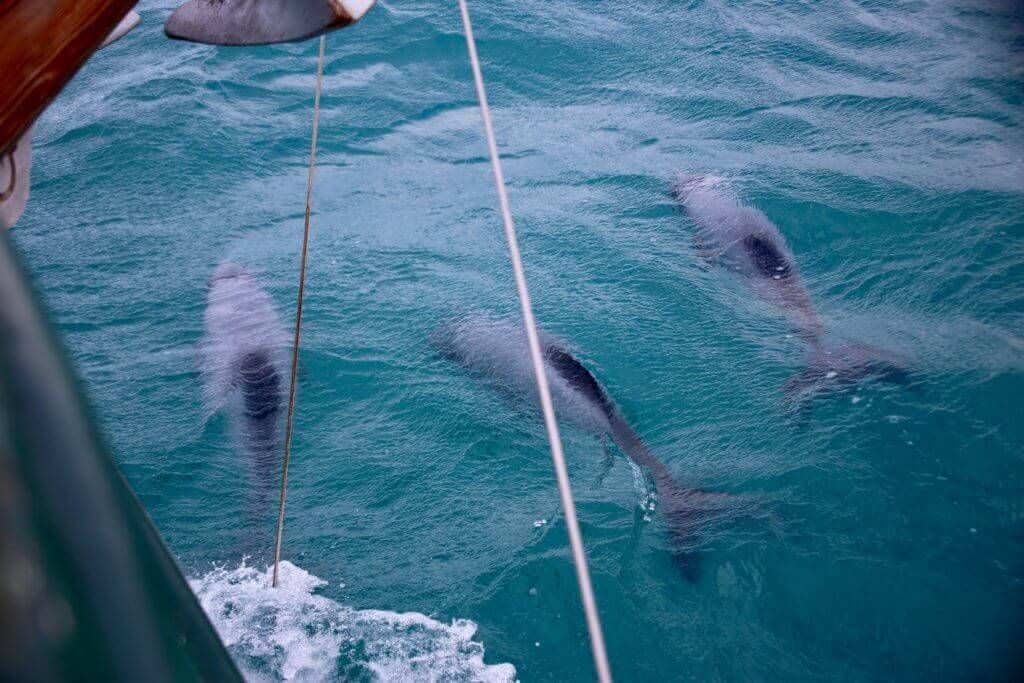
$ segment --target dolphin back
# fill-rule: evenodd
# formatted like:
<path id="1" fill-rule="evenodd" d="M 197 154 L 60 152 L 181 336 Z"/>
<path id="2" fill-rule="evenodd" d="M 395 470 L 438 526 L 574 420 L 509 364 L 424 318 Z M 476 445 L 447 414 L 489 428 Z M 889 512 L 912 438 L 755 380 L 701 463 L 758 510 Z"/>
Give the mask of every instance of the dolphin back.
<path id="1" fill-rule="evenodd" d="M 279 373 L 268 350 L 262 349 L 246 353 L 240 361 L 238 371 L 238 383 L 242 391 L 245 414 L 250 420 L 264 420 L 276 417 L 281 405 L 281 381 Z"/>
<path id="2" fill-rule="evenodd" d="M 595 403 L 610 418 L 614 411 L 612 403 L 591 372 L 569 353 L 556 345 L 550 345 L 544 352 L 545 358 L 549 365 L 576 391 L 580 393 L 587 399 Z"/>
<path id="3" fill-rule="evenodd" d="M 283 406 L 283 397 L 281 375 L 268 350 L 258 350 L 244 354 L 238 364 L 236 382 L 241 394 L 241 409 L 246 446 L 250 454 L 261 484 L 260 489 L 264 489 L 273 483 L 274 471 L 279 444 L 280 418 Z"/>

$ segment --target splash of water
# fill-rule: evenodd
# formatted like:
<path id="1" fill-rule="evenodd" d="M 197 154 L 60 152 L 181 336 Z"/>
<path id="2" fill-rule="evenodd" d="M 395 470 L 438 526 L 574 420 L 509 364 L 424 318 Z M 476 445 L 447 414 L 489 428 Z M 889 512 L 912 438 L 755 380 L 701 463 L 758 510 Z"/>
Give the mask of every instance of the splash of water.
<path id="1" fill-rule="evenodd" d="M 472 640 L 477 628 L 474 622 L 460 618 L 447 625 L 418 613 L 398 613 L 380 610 L 356 610 L 316 593 L 328 583 L 285 560 L 281 565 L 281 578 L 278 588 L 271 588 L 271 569 L 261 570 L 243 563 L 235 569 L 216 568 L 189 583 L 247 680 L 321 681 L 330 679 L 349 680 L 456 681 L 514 682 L 516 669 L 510 664 L 485 665 L 483 645 Z"/>
<path id="2" fill-rule="evenodd" d="M 656 489 L 649 482 L 643 470 L 635 463 L 631 460 L 627 459 L 629 465 L 633 476 L 634 487 L 638 495 L 637 506 L 642 513 L 644 521 L 651 521 L 651 516 L 656 508 L 657 496 Z"/>

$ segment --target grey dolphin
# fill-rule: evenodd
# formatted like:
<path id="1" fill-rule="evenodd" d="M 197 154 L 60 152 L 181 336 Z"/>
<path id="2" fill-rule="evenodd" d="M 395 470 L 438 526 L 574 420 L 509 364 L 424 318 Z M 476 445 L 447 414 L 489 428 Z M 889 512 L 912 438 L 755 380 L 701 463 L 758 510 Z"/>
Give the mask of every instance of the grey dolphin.
<path id="1" fill-rule="evenodd" d="M 190 0 L 174 11 L 165 24 L 165 33 L 172 38 L 219 45 L 256 45 L 304 40 L 324 32 L 347 26 L 359 20 L 377 0 Z"/>
<path id="2" fill-rule="evenodd" d="M 722 267 L 743 277 L 760 297 L 781 307 L 804 339 L 818 345 L 824 332 L 824 327 L 796 267 L 794 256 L 785 239 L 774 224 L 758 209 L 745 206 L 717 188 L 714 179 L 694 174 L 679 174 L 672 185 L 672 193 L 697 227 L 694 239 L 699 255 L 712 265 Z"/>
<path id="3" fill-rule="evenodd" d="M 217 267 L 209 283 L 205 316 L 205 334 L 199 346 L 201 376 L 203 381 L 204 403 L 208 415 L 221 410 L 226 414 L 233 431 L 250 459 L 257 479 L 257 504 L 265 503 L 275 481 L 276 463 L 280 442 L 280 424 L 283 411 L 284 383 L 288 340 L 269 296 L 243 267 L 231 262 L 224 262 Z"/>
<path id="4" fill-rule="evenodd" d="M 781 232 L 761 211 L 744 205 L 720 189 L 714 178 L 698 174 L 679 173 L 671 185 L 672 194 L 695 224 L 694 242 L 701 257 L 713 266 L 722 267 L 742 277 L 759 297 L 779 307 L 811 348 L 805 369 L 784 385 L 785 394 L 791 399 L 802 400 L 821 390 L 851 384 L 867 377 L 904 385 L 909 381 L 905 360 L 898 354 L 864 344 L 847 344 L 829 349 L 824 343 L 825 327 L 797 270 L 794 256 Z"/>
<path id="5" fill-rule="evenodd" d="M 553 336 L 540 330 L 540 339 L 549 383 L 558 415 L 597 435 L 609 434 L 627 456 L 653 476 L 661 509 L 667 521 L 673 560 L 685 578 L 693 582 L 699 578 L 698 527 L 707 512 L 728 496 L 678 484 L 667 468 L 649 449 L 590 371 Z M 438 331 L 434 343 L 447 356 L 457 360 L 468 369 L 487 375 L 508 385 L 518 393 L 536 400 L 536 387 L 525 334 L 521 327 L 502 321 L 486 319 L 468 319 L 448 325 Z"/>

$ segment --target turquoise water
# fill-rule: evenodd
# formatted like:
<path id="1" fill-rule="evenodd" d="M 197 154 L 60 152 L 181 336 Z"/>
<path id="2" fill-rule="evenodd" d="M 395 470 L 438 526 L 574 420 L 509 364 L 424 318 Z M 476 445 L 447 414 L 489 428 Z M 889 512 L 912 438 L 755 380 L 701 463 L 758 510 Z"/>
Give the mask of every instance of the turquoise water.
<path id="1" fill-rule="evenodd" d="M 619 451 L 567 424 L 563 434 L 614 673 L 618 680 L 999 680 L 1019 667 L 1024 608 L 1024 297 L 1024 14 L 1011 2 L 883 2 L 791 3 L 478 0 L 472 8 L 538 318 L 546 329 L 568 341 L 679 480 L 739 496 L 754 513 L 705 529 L 700 580 L 690 584 L 672 567 L 662 518 L 639 510 L 648 493 Z M 297 420 L 286 535 L 286 600 L 264 588 L 274 510 L 256 524 L 245 506 L 252 476 L 221 415 L 204 420 L 196 361 L 208 277 L 221 259 L 236 259 L 258 275 L 286 322 L 294 310 L 316 43 L 238 50 L 166 42 L 160 27 L 174 2 L 140 2 L 141 28 L 93 59 L 39 122 L 32 203 L 13 235 L 67 344 L 116 457 L 239 659 L 253 677 L 463 679 L 520 680 L 588 680 L 592 667 L 543 428 L 535 409 L 438 355 L 429 339 L 438 323 L 472 312 L 516 319 L 516 301 L 455 3 L 382 0 L 362 24 L 329 37 Z M 726 274 L 701 267 L 690 244 L 691 223 L 674 208 L 666 187 L 675 171 L 713 172 L 740 199 L 763 210 L 785 236 L 831 335 L 892 349 L 908 359 L 913 381 L 903 387 L 867 382 L 816 401 L 811 416 L 796 420 L 782 398 L 781 385 L 802 367 L 805 349 L 779 313 Z"/>

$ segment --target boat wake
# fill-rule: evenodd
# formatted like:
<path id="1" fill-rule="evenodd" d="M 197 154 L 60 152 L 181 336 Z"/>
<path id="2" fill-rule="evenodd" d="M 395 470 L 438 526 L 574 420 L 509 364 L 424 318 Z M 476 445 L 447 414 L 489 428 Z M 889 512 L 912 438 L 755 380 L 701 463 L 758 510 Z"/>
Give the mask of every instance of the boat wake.
<path id="1" fill-rule="evenodd" d="M 308 681 L 334 680 L 439 681 L 515 681 L 515 668 L 510 664 L 485 665 L 483 645 L 472 640 L 478 626 L 470 620 L 456 619 L 449 626 L 419 613 L 398 613 L 380 610 L 357 610 L 315 593 L 328 583 L 287 561 L 282 562 L 279 587 L 271 588 L 271 568 L 262 571 L 243 562 L 237 569 L 215 568 L 206 575 L 190 580 L 190 585 L 247 680 L 254 681 L 285 680 Z"/>

